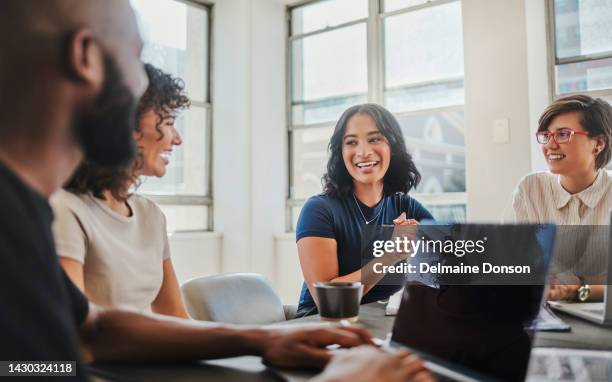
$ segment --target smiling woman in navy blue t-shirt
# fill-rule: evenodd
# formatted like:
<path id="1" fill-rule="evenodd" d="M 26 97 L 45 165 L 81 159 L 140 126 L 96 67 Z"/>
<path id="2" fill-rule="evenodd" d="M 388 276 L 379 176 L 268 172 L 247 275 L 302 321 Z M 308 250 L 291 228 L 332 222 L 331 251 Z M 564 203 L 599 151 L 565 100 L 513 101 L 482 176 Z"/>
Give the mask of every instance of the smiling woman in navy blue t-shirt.
<path id="1" fill-rule="evenodd" d="M 423 219 L 432 219 L 432 215 L 417 201 L 406 194 L 420 182 L 420 175 L 407 151 L 398 121 L 387 109 L 375 104 L 364 104 L 351 107 L 345 111 L 337 123 L 329 144 L 330 157 L 327 166 L 327 171 L 323 178 L 324 192 L 308 199 L 302 210 L 297 224 L 296 235 L 299 257 L 305 281 L 302 289 L 298 310 L 298 317 L 317 313 L 316 305 L 312 295 L 312 284 L 319 281 L 339 281 L 354 282 L 361 281 L 361 241 L 363 228 L 367 225 L 405 225 L 414 224 Z M 399 289 L 400 285 L 378 285 L 364 285 L 362 304 L 386 298 Z M 394 195 L 399 192 L 404 193 L 400 203 L 394 203 Z"/>

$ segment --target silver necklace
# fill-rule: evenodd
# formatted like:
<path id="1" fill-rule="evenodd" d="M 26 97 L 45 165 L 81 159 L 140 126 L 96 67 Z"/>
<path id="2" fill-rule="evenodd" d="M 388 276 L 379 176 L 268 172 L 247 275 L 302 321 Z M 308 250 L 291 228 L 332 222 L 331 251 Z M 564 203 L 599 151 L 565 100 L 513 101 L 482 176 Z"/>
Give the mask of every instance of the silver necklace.
<path id="1" fill-rule="evenodd" d="M 376 220 L 386 206 L 387 205 L 383 205 L 383 207 L 381 207 L 379 211 L 371 220 L 367 220 L 357 200 L 353 192 L 353 194 L 352 195 L 355 202 L 361 215 L 364 220 L 366 225 L 367 225 Z"/>

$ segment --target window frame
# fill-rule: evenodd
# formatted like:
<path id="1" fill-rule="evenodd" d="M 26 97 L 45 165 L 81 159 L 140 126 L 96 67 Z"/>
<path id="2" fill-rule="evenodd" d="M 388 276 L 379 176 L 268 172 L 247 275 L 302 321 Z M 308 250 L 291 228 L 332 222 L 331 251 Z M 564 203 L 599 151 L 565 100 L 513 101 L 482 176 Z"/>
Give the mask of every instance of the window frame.
<path id="1" fill-rule="evenodd" d="M 214 230 L 213 207 L 213 106 L 212 102 L 213 82 L 213 56 L 214 52 L 213 39 L 214 4 L 210 2 L 199 0 L 172 0 L 186 5 L 206 10 L 207 14 L 207 36 L 206 41 L 207 45 L 206 70 L 205 76 L 206 80 L 206 92 L 207 96 L 205 101 L 195 101 L 191 100 L 191 105 L 204 109 L 206 112 L 205 138 L 206 142 L 204 148 L 206 152 L 205 156 L 207 176 L 207 191 L 205 195 L 180 195 L 140 193 L 136 190 L 137 193 L 151 200 L 155 203 L 161 206 L 195 206 L 207 208 L 206 215 L 206 229 L 188 230 L 177 230 L 172 232 L 180 233 L 199 232 L 209 232 Z"/>
<path id="2" fill-rule="evenodd" d="M 547 46 L 548 66 L 547 70 L 548 74 L 549 92 L 549 102 L 552 102 L 562 97 L 579 94 L 585 94 L 594 97 L 599 97 L 612 98 L 612 87 L 607 89 L 589 90 L 557 94 L 557 79 L 555 71 L 557 66 L 561 65 L 578 63 L 594 61 L 606 59 L 612 59 L 612 50 L 608 52 L 575 56 L 559 59 L 557 57 L 555 9 L 555 0 L 546 0 L 546 22 L 547 26 L 546 30 Z"/>
<path id="3" fill-rule="evenodd" d="M 367 92 L 367 101 L 384 105 L 385 89 L 385 52 L 384 19 L 397 15 L 454 2 L 458 2 L 462 0 L 431 0 L 425 3 L 406 7 L 388 12 L 384 12 L 384 0 L 368 0 L 368 17 L 292 36 L 292 10 L 305 6 L 328 0 L 302 0 L 286 7 L 286 26 L 287 30 L 286 47 L 286 104 L 288 157 L 288 167 L 285 211 L 286 232 L 293 232 L 295 228 L 293 224 L 293 208 L 303 205 L 306 200 L 301 198 L 295 198 L 293 190 L 294 180 L 293 131 L 300 129 L 328 127 L 334 127 L 335 121 L 310 124 L 293 124 L 293 107 L 304 103 L 303 101 L 293 102 L 293 61 L 292 42 L 298 39 L 331 31 L 365 22 L 367 31 L 366 38 L 368 91 Z M 414 193 L 410 195 L 429 205 L 463 205 L 467 207 L 467 191 L 462 192 L 427 193 Z M 464 103 L 462 104 L 429 109 L 395 113 L 397 115 L 405 115 L 443 110 L 450 108 L 464 107 Z M 333 97 L 334 100 L 347 95 Z M 415 84 L 404 86 L 408 88 Z"/>

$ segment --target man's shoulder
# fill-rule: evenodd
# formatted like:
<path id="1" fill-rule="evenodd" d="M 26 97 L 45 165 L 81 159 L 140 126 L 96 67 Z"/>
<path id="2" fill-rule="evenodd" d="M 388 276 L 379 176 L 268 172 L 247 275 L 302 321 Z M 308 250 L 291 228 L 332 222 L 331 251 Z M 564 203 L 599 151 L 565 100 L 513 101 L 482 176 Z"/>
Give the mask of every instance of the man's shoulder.
<path id="1" fill-rule="evenodd" d="M 33 207 L 31 198 L 29 197 L 32 192 L 26 188 L 26 186 L 20 183 L 14 174 L 8 173 L 8 169 L 0 166 L 0 227 L 0 231 L 12 231 L 11 227 L 13 228 L 21 226 L 32 219 L 31 215 L 36 212 L 31 208 Z"/>

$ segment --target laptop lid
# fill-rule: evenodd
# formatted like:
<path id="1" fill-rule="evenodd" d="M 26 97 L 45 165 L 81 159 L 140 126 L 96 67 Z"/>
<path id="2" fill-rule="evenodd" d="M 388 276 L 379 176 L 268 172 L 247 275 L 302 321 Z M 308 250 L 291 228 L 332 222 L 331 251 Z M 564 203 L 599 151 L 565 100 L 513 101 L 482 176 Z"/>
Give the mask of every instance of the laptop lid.
<path id="1" fill-rule="evenodd" d="M 484 275 L 462 279 L 456 275 L 448 280 L 452 283 L 446 283 L 444 278 L 436 278 L 437 282 L 427 284 L 410 282 L 405 286 L 402 299 L 392 332 L 392 341 L 408 347 L 419 353 L 426 359 L 440 362 L 453 369 L 478 379 L 503 380 L 523 380 L 526 375 L 534 331 L 534 323 L 540 308 L 545 287 L 546 275 L 545 271 L 526 279 L 508 279 L 508 283 L 497 284 L 499 275 L 488 281 Z M 486 225 L 466 224 L 458 227 L 460 232 L 476 232 L 489 238 L 486 252 L 482 254 L 482 261 L 491 258 L 500 259 L 520 253 L 525 259 L 533 255 L 546 271 L 552 256 L 555 227 L 551 225 Z M 527 279 L 531 284 L 520 283 Z"/>

